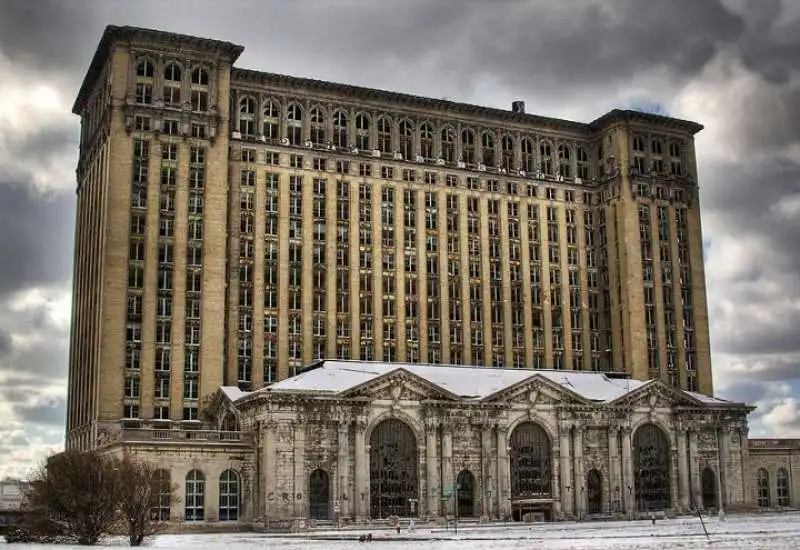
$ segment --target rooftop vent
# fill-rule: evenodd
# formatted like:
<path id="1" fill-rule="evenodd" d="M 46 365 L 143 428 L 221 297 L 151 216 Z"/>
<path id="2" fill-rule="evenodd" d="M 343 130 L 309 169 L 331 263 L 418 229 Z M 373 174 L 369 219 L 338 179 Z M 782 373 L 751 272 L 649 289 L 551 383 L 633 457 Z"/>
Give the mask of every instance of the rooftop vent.
<path id="1" fill-rule="evenodd" d="M 520 114 L 524 114 L 525 112 L 525 103 L 526 102 L 522 101 L 517 100 L 519 101 L 513 101 L 512 104 L 512 112 L 515 113 Z"/>

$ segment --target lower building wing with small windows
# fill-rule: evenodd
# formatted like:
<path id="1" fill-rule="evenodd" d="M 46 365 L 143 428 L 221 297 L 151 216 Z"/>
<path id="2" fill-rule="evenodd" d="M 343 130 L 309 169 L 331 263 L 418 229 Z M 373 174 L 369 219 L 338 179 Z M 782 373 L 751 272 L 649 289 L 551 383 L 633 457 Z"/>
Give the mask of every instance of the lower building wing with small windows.
<path id="1" fill-rule="evenodd" d="M 661 380 L 640 381 L 604 373 L 325 360 L 288 379 L 252 393 L 224 386 L 203 403 L 196 429 L 141 422 L 104 426 L 101 441 L 105 450 L 123 449 L 157 465 L 164 481 L 177 484 L 180 499 L 172 503 L 164 497 L 159 516 L 188 524 L 236 522 L 266 528 L 302 521 L 387 519 L 392 516 L 432 519 L 448 516 L 526 521 L 669 515 L 723 508 L 727 510 L 772 509 L 798 506 L 798 440 L 748 440 L 747 416 L 752 407 L 673 387 Z"/>

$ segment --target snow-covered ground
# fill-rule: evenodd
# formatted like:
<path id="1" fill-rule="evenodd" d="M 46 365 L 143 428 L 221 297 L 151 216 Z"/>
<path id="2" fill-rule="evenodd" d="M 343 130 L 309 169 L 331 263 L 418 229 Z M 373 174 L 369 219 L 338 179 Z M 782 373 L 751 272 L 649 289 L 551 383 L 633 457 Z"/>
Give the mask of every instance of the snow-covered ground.
<path id="1" fill-rule="evenodd" d="M 374 541 L 366 547 L 378 550 L 459 550 L 536 548 L 557 549 L 630 549 L 686 550 L 708 547 L 714 549 L 800 549 L 800 514 L 788 513 L 772 515 L 750 516 L 729 516 L 726 521 L 704 517 L 710 537 L 706 539 L 698 517 L 658 521 L 654 526 L 650 521 L 617 522 L 563 523 L 475 527 L 460 528 L 458 535 L 442 528 L 417 528 L 410 533 L 405 524 L 400 534 L 384 529 L 371 529 Z M 162 535 L 151 541 L 148 546 L 164 549 L 200 548 L 204 550 L 259 550 L 277 548 L 288 550 L 345 550 L 361 544 L 354 540 L 362 531 L 317 531 L 295 536 L 280 536 L 244 533 L 204 535 Z M 22 545 L 18 547 L 42 550 L 49 547 Z M 4 545 L 5 550 L 10 550 L 17 545 Z M 52 548 L 65 550 L 70 547 L 59 546 Z M 120 548 L 115 545 L 104 548 Z"/>

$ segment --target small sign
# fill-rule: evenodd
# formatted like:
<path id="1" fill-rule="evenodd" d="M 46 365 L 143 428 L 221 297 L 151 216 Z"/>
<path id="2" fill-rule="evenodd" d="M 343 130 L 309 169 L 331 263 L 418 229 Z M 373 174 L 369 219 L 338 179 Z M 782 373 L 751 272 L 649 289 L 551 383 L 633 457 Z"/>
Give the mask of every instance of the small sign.
<path id="1" fill-rule="evenodd" d="M 451 488 L 446 488 L 443 490 L 443 494 L 445 498 L 451 498 L 453 495 L 453 489 Z"/>

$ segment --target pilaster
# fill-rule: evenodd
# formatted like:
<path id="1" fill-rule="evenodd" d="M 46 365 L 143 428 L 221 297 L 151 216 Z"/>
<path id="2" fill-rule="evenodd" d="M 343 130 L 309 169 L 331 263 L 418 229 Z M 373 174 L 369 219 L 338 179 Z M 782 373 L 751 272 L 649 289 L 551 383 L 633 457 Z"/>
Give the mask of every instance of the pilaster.
<path id="1" fill-rule="evenodd" d="M 624 507 L 627 514 L 630 516 L 634 513 L 634 499 L 635 483 L 633 475 L 632 450 L 632 429 L 628 426 L 624 426 L 621 431 L 622 446 L 623 478 L 623 483 L 622 487 Z"/>
<path id="2" fill-rule="evenodd" d="M 575 503 L 575 512 L 580 519 L 586 512 L 586 507 L 585 503 L 586 495 L 583 456 L 583 442 L 584 428 L 581 426 L 576 426 L 573 433 L 574 461 L 574 479 L 573 483 Z"/>
<path id="3" fill-rule="evenodd" d="M 369 477 L 368 470 L 369 464 L 368 449 L 366 443 L 366 420 L 359 420 L 356 424 L 355 430 L 354 453 L 354 459 L 355 469 L 354 473 L 355 481 L 352 500 L 354 508 L 354 514 L 357 519 L 363 519 L 368 517 L 369 511 Z"/>
<path id="4" fill-rule="evenodd" d="M 349 422 L 345 421 L 340 421 L 338 428 L 338 449 L 337 472 L 338 482 L 337 486 L 338 490 L 336 494 L 339 501 L 340 511 L 338 517 L 350 517 L 351 513 L 350 508 L 350 499 L 347 497 L 350 492 L 349 467 L 349 460 L 350 456 L 349 441 L 350 429 Z"/>
<path id="5" fill-rule="evenodd" d="M 570 485 L 571 470 L 570 466 L 571 426 L 567 424 L 562 424 L 560 428 L 560 474 L 562 502 L 562 512 L 565 516 L 569 516 L 573 514 L 572 489 Z"/>
<path id="6" fill-rule="evenodd" d="M 687 461 L 687 430 L 680 425 L 677 430 L 678 473 L 679 481 L 679 497 L 680 509 L 683 511 L 690 509 L 690 490 L 689 469 Z"/>
<path id="7" fill-rule="evenodd" d="M 695 508 L 701 507 L 701 492 L 700 475 L 698 461 L 698 432 L 693 428 L 689 433 L 689 472 L 690 488 L 693 501 L 692 504 Z"/>

